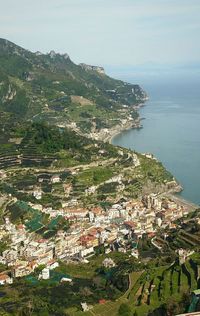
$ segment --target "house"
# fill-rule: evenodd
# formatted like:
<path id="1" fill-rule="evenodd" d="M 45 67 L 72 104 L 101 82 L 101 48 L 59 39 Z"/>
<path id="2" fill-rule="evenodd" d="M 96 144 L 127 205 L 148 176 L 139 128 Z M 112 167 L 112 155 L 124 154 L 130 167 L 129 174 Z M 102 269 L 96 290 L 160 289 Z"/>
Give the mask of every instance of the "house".
<path id="1" fill-rule="evenodd" d="M 110 268 L 115 267 L 115 262 L 110 258 L 106 258 L 102 263 L 105 268 Z"/>
<path id="2" fill-rule="evenodd" d="M 17 259 L 18 255 L 18 252 L 15 250 L 14 250 L 10 249 L 12 250 L 7 250 L 3 251 L 2 256 L 7 262 L 9 261 L 13 261 Z"/>
<path id="3" fill-rule="evenodd" d="M 83 312 L 86 312 L 90 310 L 90 308 L 87 304 L 86 302 L 82 303 L 81 304 L 81 305 Z"/>
<path id="4" fill-rule="evenodd" d="M 86 209 L 80 208 L 74 209 L 70 208 L 66 208 L 65 210 L 64 208 L 65 214 L 65 215 L 68 219 L 68 217 L 75 216 L 77 218 L 86 218 L 86 217 L 88 214 L 88 210 Z"/>
<path id="5" fill-rule="evenodd" d="M 71 283 L 72 281 L 72 279 L 67 277 L 62 277 L 64 278 L 61 278 L 60 282 L 63 283 L 63 282 L 67 282 Z"/>
<path id="6" fill-rule="evenodd" d="M 51 182 L 54 183 L 59 183 L 60 181 L 60 176 L 58 175 L 53 175 L 51 178 Z"/>
<path id="7" fill-rule="evenodd" d="M 49 261 L 46 266 L 48 269 L 52 270 L 58 267 L 59 265 L 59 263 L 53 259 Z"/>
<path id="8" fill-rule="evenodd" d="M 131 254 L 134 258 L 138 259 L 139 257 L 139 251 L 137 249 L 133 249 L 131 252 Z"/>
<path id="9" fill-rule="evenodd" d="M 114 242 L 114 239 L 115 241 L 118 235 L 118 230 L 115 225 L 107 227 L 106 227 L 105 231 L 107 232 L 107 239 L 106 239 L 108 243 Z"/>
<path id="10" fill-rule="evenodd" d="M 94 248 L 92 247 L 88 247 L 90 248 L 85 248 L 81 250 L 80 249 L 79 256 L 82 258 L 89 255 L 94 254 Z"/>
<path id="11" fill-rule="evenodd" d="M 87 195 L 94 194 L 97 188 L 97 186 L 94 186 L 94 185 L 90 187 L 85 190 L 85 192 Z"/>
<path id="12" fill-rule="evenodd" d="M 89 218 L 89 221 L 92 222 L 94 221 L 95 215 L 94 213 L 90 211 L 88 214 Z"/>
<path id="13" fill-rule="evenodd" d="M 181 264 L 185 263 L 186 259 L 194 253 L 194 250 L 190 251 L 192 250 L 186 250 L 182 248 L 181 248 L 177 250 L 178 256 L 179 254 L 179 258 L 180 264 Z"/>
<path id="14" fill-rule="evenodd" d="M 33 270 L 30 266 L 26 266 L 19 264 L 21 265 L 18 265 L 14 266 L 12 273 L 14 277 L 22 277 L 28 275 L 33 272 Z"/>
<path id="15" fill-rule="evenodd" d="M 78 255 L 83 248 L 81 245 L 75 245 L 70 247 L 69 247 L 65 249 L 65 253 L 67 256 L 71 256 Z"/>
<path id="16" fill-rule="evenodd" d="M 82 246 L 89 247 L 94 247 L 98 246 L 99 242 L 99 241 L 98 237 L 95 236 L 91 234 L 86 235 L 84 237 L 84 235 L 79 238 L 80 243 Z"/>
<path id="17" fill-rule="evenodd" d="M 120 215 L 120 211 L 117 209 L 111 209 L 108 211 L 108 215 L 109 219 L 118 218 Z"/>
<path id="18" fill-rule="evenodd" d="M 50 270 L 48 268 L 44 268 L 42 271 L 41 276 L 40 274 L 40 278 L 43 278 L 41 279 L 46 280 L 50 278 Z"/>
<path id="19" fill-rule="evenodd" d="M 38 200 L 40 200 L 42 197 L 42 192 L 38 190 L 34 190 L 36 191 L 33 191 L 33 196 Z"/>
<path id="20" fill-rule="evenodd" d="M 6 260 L 1 256 L 0 257 L 0 263 L 2 264 L 6 264 Z"/>
<path id="21" fill-rule="evenodd" d="M 124 222 L 125 227 L 129 230 L 134 230 L 136 227 L 136 223 L 131 221 L 128 221 Z"/>
<path id="22" fill-rule="evenodd" d="M 9 275 L 2 273 L 4 274 L 0 274 L 0 285 L 11 284 L 13 283 L 13 277 L 12 279 Z"/>
<path id="23" fill-rule="evenodd" d="M 99 207 L 92 207 L 91 210 L 96 216 L 99 215 L 101 215 L 103 211 L 103 209 L 102 208 L 98 206 Z"/>
<path id="24" fill-rule="evenodd" d="M 122 247 L 119 247 L 118 250 L 118 252 L 125 253 L 126 253 L 126 249 Z"/>

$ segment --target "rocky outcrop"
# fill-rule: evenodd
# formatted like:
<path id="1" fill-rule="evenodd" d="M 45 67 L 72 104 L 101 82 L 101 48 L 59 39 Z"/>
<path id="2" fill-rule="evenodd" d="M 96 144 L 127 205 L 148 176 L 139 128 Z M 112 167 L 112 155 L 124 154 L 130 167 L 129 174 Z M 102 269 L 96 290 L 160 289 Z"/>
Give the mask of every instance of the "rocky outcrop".
<path id="1" fill-rule="evenodd" d="M 16 95 L 16 91 L 9 83 L 7 94 L 3 97 L 2 101 L 4 102 L 13 100 L 13 99 Z"/>
<path id="2" fill-rule="evenodd" d="M 63 54 L 56 53 L 54 50 L 51 50 L 48 55 L 53 59 L 57 57 L 57 56 L 62 57 L 66 60 L 70 59 L 69 55 L 67 53 Z"/>
<path id="3" fill-rule="evenodd" d="M 101 74 L 105 74 L 105 71 L 103 67 L 97 66 L 88 65 L 83 63 L 80 63 L 79 66 L 81 66 L 84 70 L 91 71 L 95 71 Z"/>
<path id="4" fill-rule="evenodd" d="M 148 100 L 148 96 L 146 92 L 138 85 L 135 85 L 132 89 L 132 94 L 135 95 L 135 96 L 138 101 L 141 100 L 145 101 Z"/>

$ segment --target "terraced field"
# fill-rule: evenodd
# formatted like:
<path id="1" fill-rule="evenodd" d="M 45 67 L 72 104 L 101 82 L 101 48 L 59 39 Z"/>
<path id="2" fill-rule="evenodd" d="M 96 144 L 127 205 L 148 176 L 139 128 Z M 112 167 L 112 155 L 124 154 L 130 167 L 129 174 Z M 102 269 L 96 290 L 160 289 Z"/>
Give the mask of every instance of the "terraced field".
<path id="1" fill-rule="evenodd" d="M 200 287 L 200 277 L 198 274 L 198 268 L 200 271 L 200 254 L 195 254 L 181 266 L 176 262 L 169 266 L 154 267 L 151 270 L 139 272 L 133 272 L 130 276 L 130 281 L 129 290 L 124 295 L 114 302 L 107 302 L 102 305 L 99 304 L 94 306 L 89 312 L 83 312 L 72 309 L 68 311 L 70 316 L 108 316 L 112 315 L 113 316 L 118 315 L 118 309 L 122 303 L 127 303 L 133 312 L 136 311 L 139 316 L 143 316 L 148 315 L 148 312 L 157 308 L 168 299 L 174 295 L 177 298 L 181 298 L 183 292 L 188 291 L 192 292 L 194 290 Z"/>
<path id="2" fill-rule="evenodd" d="M 191 291 L 196 289 L 200 287 L 199 277 L 197 271 L 199 266 L 199 262 L 192 259 L 185 262 L 182 266 L 175 262 L 172 266 L 158 268 L 153 272 L 146 273 L 146 275 L 143 280 L 138 291 L 135 296 L 134 300 L 130 303 L 133 309 L 136 304 L 136 309 L 139 315 L 143 315 L 144 305 L 148 306 L 152 309 L 157 308 L 160 304 L 165 302 L 168 298 L 174 295 L 177 297 L 186 291 Z M 136 291 L 133 287 L 133 293 Z M 140 282 L 140 280 L 137 281 Z"/>

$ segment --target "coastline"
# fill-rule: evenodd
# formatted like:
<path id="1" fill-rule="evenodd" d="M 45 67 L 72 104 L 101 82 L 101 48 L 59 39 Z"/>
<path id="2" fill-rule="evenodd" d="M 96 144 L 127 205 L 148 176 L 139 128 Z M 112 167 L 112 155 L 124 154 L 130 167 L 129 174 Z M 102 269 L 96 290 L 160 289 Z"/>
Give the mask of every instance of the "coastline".
<path id="1" fill-rule="evenodd" d="M 139 115 L 138 118 L 130 121 L 125 124 L 120 125 L 116 126 L 113 128 L 109 130 L 109 135 L 108 135 L 105 137 L 104 137 L 103 141 L 106 142 L 112 143 L 113 138 L 122 133 L 125 131 L 133 129 L 139 129 L 143 128 L 141 121 L 145 118 L 141 118 Z M 138 112 L 140 108 L 146 105 L 146 102 L 142 103 L 137 104 L 139 105 L 133 106 L 133 109 L 137 111 Z M 148 101 L 148 100 L 149 99 L 145 100 Z"/>
<path id="2" fill-rule="evenodd" d="M 125 131 L 133 129 L 139 129 L 143 128 L 143 127 L 140 121 L 144 119 L 139 116 L 137 120 L 135 120 L 123 125 L 115 126 L 115 128 L 109 130 L 109 135 L 103 139 L 105 142 L 109 142 L 111 144 L 114 138 Z M 189 200 L 185 199 L 181 196 L 177 194 L 179 193 L 184 190 L 184 189 L 181 184 L 176 181 L 177 185 L 171 192 L 165 192 L 164 195 L 165 195 L 177 202 L 178 204 L 186 206 L 186 208 L 190 208 L 191 211 L 199 208 L 200 206 L 200 205 L 197 204 Z M 141 107 L 146 105 L 146 101 L 145 103 L 140 104 L 134 108 L 137 112 Z"/>
<path id="3" fill-rule="evenodd" d="M 169 198 L 173 199 L 176 202 L 180 205 L 184 206 L 187 209 L 191 211 L 193 211 L 199 208 L 199 205 L 198 205 L 193 202 L 189 200 L 187 200 L 181 196 L 176 193 L 180 193 L 181 191 L 179 192 L 175 192 L 163 194 L 165 195 Z"/>
<path id="4" fill-rule="evenodd" d="M 122 125 L 116 126 L 116 127 L 110 130 L 109 129 L 109 134 L 108 136 L 104 138 L 104 142 L 109 142 L 111 145 L 113 138 L 127 130 L 135 129 L 139 129 L 142 128 L 141 122 L 140 124 L 141 119 L 138 119 L 137 121 L 126 123 L 128 124 Z"/>

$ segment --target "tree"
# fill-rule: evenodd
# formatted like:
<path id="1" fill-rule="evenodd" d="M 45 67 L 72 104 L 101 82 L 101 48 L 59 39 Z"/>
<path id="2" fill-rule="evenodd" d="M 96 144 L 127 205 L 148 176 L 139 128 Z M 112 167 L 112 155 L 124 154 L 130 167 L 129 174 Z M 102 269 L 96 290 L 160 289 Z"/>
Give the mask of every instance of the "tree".
<path id="1" fill-rule="evenodd" d="M 0 309 L 0 316 L 9 316 L 8 312 L 7 314 L 3 309 Z"/>
<path id="2" fill-rule="evenodd" d="M 126 304 L 124 303 L 123 302 L 120 306 L 119 310 L 118 311 L 118 315 L 121 316 L 130 316 L 132 315 L 130 307 Z"/>
<path id="3" fill-rule="evenodd" d="M 182 309 L 180 305 L 180 303 L 175 297 L 171 297 L 167 300 L 166 305 L 167 315 L 171 316 L 182 313 L 183 312 L 185 311 L 183 310 Z"/>
<path id="4" fill-rule="evenodd" d="M 44 264 L 40 264 L 35 270 L 36 271 L 34 271 L 36 275 L 41 273 L 42 271 L 46 266 Z"/>
<path id="5" fill-rule="evenodd" d="M 105 284 L 105 280 L 103 280 L 100 276 L 97 276 L 93 277 L 92 281 L 94 286 L 95 286 L 96 289 L 99 289 L 104 288 Z"/>
<path id="6" fill-rule="evenodd" d="M 80 294 L 86 297 L 89 296 L 93 295 L 93 294 L 90 288 L 86 286 L 85 287 L 81 287 L 80 290 Z"/>
<path id="7" fill-rule="evenodd" d="M 8 248 L 8 245 L 6 241 L 5 240 L 1 240 L 3 241 L 0 241 L 0 256 L 3 252 L 4 251 Z"/>

